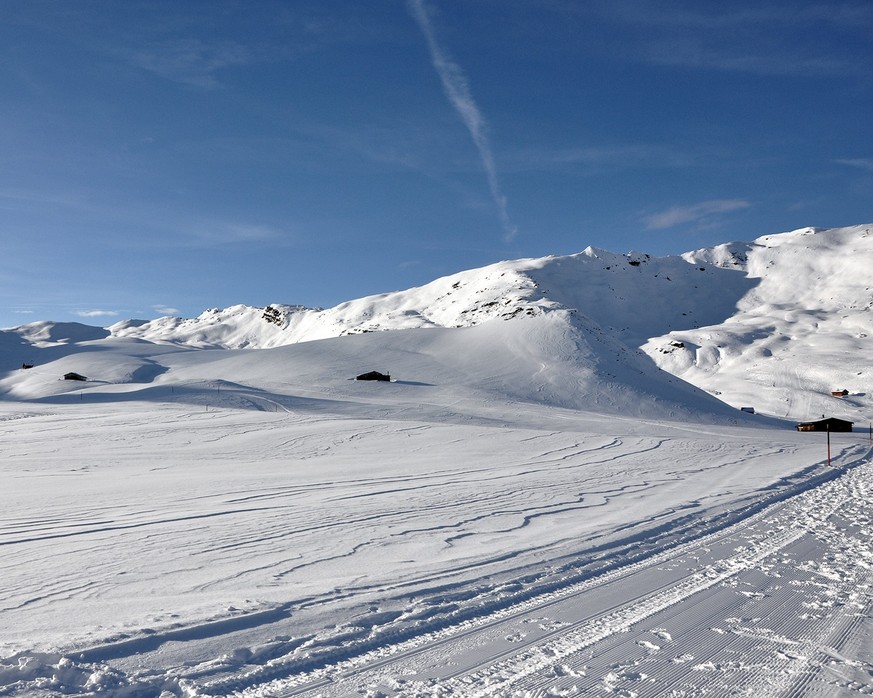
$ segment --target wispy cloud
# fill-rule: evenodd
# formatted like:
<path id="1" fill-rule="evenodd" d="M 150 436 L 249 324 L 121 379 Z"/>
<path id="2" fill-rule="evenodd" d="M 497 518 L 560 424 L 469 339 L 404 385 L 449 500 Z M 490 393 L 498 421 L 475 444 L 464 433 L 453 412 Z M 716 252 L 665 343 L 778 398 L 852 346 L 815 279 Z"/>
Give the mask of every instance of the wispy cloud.
<path id="1" fill-rule="evenodd" d="M 835 160 L 836 163 L 873 172 L 873 158 L 853 158 L 849 159 L 839 159 Z"/>
<path id="2" fill-rule="evenodd" d="M 774 49 L 769 52 L 751 50 L 744 54 L 738 54 L 732 46 L 715 46 L 696 37 L 684 37 L 665 42 L 654 40 L 644 42 L 640 47 L 642 56 L 646 61 L 662 65 L 696 69 L 711 69 L 726 72 L 733 72 L 775 77 L 823 77 L 856 73 L 860 68 L 859 62 L 853 65 L 850 61 L 829 56 L 806 55 L 795 52 L 793 47 Z"/>
<path id="3" fill-rule="evenodd" d="M 14 188 L 2 188 L 0 192 L 0 208 L 16 208 L 29 205 L 34 206 L 54 206 L 76 208 L 84 208 L 83 197 L 71 192 L 60 193 L 48 192 L 44 190 L 29 190 Z"/>
<path id="4" fill-rule="evenodd" d="M 776 2 L 744 3 L 696 3 L 654 2 L 650 0 L 623 0 L 611 2 L 558 2 L 559 11 L 586 33 L 588 24 L 599 28 L 604 20 L 612 25 L 610 31 L 585 36 L 589 44 L 614 56 L 618 47 L 624 57 L 649 63 L 698 70 L 712 70 L 776 77 L 865 77 L 869 75 L 868 60 L 854 46 L 866 40 L 873 22 L 873 10 L 868 2 L 803 3 L 798 7 Z"/>
<path id="5" fill-rule="evenodd" d="M 444 47 L 437 41 L 428 8 L 423 0 L 409 0 L 410 11 L 425 37 L 432 63 L 440 78 L 446 96 L 459 115 L 468 130 L 477 149 L 487 177 L 492 198 L 497 208 L 506 241 L 511 240 L 517 235 L 518 231 L 511 221 L 508 214 L 507 200 L 501 189 L 496 167 L 487 133 L 486 122 L 473 97 L 467 78 L 461 68 L 452 58 Z"/>
<path id="6" fill-rule="evenodd" d="M 165 316 L 175 316 L 179 315 L 181 311 L 178 309 L 170 306 L 162 305 L 154 305 L 153 310 Z"/>
<path id="7" fill-rule="evenodd" d="M 532 147 L 523 148 L 510 153 L 504 160 L 510 170 L 523 171 L 537 170 L 550 171 L 569 168 L 589 174 L 620 170 L 633 169 L 683 168 L 693 165 L 705 157 L 697 152 L 686 152 L 672 146 L 656 144 L 613 144 L 615 145 L 571 146 L 554 148 Z"/>
<path id="8" fill-rule="evenodd" d="M 205 246 L 261 242 L 272 240 L 278 240 L 285 237 L 281 231 L 270 226 L 257 224 L 220 221 L 215 222 L 200 222 L 185 227 L 189 238 L 182 244 L 199 246 L 204 244 Z"/>
<path id="9" fill-rule="evenodd" d="M 197 39 L 173 39 L 147 47 L 129 51 L 126 56 L 129 61 L 143 69 L 175 82 L 207 89 L 217 88 L 220 84 L 216 73 L 225 67 L 244 65 L 252 61 L 252 56 L 247 48 L 237 43 L 231 42 L 210 43 Z"/>
<path id="10" fill-rule="evenodd" d="M 97 309 L 93 309 L 91 310 L 80 310 L 75 312 L 76 315 L 87 318 L 104 317 L 114 317 L 119 315 L 118 311 L 113 311 Z"/>
<path id="11" fill-rule="evenodd" d="M 686 206 L 675 206 L 661 212 L 649 215 L 644 218 L 647 229 L 664 229 L 691 222 L 698 223 L 710 222 L 714 216 L 750 207 L 750 202 L 743 200 L 735 199 L 731 200 L 712 200 Z"/>

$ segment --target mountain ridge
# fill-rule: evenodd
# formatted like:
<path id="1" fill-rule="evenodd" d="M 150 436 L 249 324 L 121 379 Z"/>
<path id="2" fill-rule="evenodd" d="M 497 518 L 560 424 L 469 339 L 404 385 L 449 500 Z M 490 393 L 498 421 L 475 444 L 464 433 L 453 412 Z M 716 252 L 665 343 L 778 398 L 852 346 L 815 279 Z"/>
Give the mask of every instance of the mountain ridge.
<path id="1" fill-rule="evenodd" d="M 238 348 L 265 348 L 350 334 L 412 328 L 456 328 L 473 326 L 492 320 L 537 315 L 561 308 L 584 314 L 602 326 L 611 328 L 630 344 L 639 344 L 682 323 L 682 317 L 693 317 L 698 324 L 710 324 L 731 310 L 724 300 L 727 294 L 740 296 L 750 285 L 741 278 L 713 264 L 706 267 L 677 255 L 659 258 L 640 252 L 621 254 L 590 247 L 577 254 L 504 261 L 442 277 L 418 287 L 350 300 L 327 309 L 273 303 L 263 308 L 243 305 L 208 309 L 196 318 L 165 317 L 150 321 L 123 321 L 107 327 L 113 337 L 127 337 L 205 347 Z M 678 305 L 675 296 L 667 293 L 668 284 L 684 285 L 697 291 Z M 697 283 L 696 275 L 708 268 L 720 277 L 717 284 Z"/>

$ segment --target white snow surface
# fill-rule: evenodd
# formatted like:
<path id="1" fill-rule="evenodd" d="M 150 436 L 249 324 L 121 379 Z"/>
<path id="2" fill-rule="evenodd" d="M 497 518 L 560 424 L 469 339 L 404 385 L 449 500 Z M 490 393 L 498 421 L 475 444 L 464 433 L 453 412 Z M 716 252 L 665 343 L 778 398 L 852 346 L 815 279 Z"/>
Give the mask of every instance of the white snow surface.
<path id="1" fill-rule="evenodd" d="M 3 451 L 0 497 L 0 695 L 215 696 L 556 696 L 855 695 L 873 692 L 873 531 L 869 424 L 872 226 L 826 230 L 807 229 L 665 258 L 588 249 L 578 255 L 506 262 L 440 279 L 417 289 L 359 299 L 324 311 L 279 304 L 211 310 L 192 320 L 127 321 L 106 329 L 48 321 L 0 331 L 0 441 Z M 855 433 L 799 434 L 793 421 L 826 415 L 853 420 Z M 355 381 L 357 373 L 391 372 L 391 382 Z M 62 380 L 71 371 L 86 381 Z"/>

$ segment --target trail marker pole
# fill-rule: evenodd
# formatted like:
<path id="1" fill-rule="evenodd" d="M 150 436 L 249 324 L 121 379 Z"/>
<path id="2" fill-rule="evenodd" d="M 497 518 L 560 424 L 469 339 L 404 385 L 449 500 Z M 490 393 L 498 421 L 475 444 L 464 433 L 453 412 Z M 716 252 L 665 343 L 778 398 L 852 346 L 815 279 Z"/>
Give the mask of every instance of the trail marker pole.
<path id="1" fill-rule="evenodd" d="M 830 430 L 828 425 L 827 432 L 827 463 L 829 468 L 831 465 L 831 451 L 830 434 Z"/>

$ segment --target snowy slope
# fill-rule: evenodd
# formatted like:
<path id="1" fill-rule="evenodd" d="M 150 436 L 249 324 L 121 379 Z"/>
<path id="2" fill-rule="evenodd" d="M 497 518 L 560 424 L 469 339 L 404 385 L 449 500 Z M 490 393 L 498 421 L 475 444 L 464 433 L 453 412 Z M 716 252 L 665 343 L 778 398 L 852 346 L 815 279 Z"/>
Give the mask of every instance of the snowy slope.
<path id="1" fill-rule="evenodd" d="M 818 418 L 825 414 L 858 421 L 865 425 L 873 414 L 870 399 L 873 381 L 873 225 L 827 230 L 806 229 L 761 237 L 751 243 L 733 243 L 685 254 L 687 261 L 730 271 L 754 284 L 738 301 L 736 309 L 723 321 L 699 327 L 673 327 L 671 332 L 648 342 L 644 349 L 661 367 L 736 404 L 752 405 L 770 414 L 797 419 Z M 847 397 L 835 398 L 831 392 L 848 390 Z"/>
<path id="2" fill-rule="evenodd" d="M 345 400 L 373 387 L 360 387 L 354 376 L 374 369 L 389 373 L 395 382 L 381 387 L 380 400 L 388 393 L 408 401 L 407 409 L 414 413 L 438 395 L 453 404 L 462 399 L 473 405 L 502 405 L 512 402 L 529 402 L 616 415 L 730 423 L 747 418 L 706 393 L 656 368 L 640 351 L 634 351 L 583 318 L 573 318 L 569 311 L 560 310 L 532 317 L 526 316 L 469 327 L 399 330 L 333 338 L 259 350 L 202 349 L 117 338 L 42 349 L 46 352 L 67 351 L 56 359 L 52 353 L 32 369 L 11 371 L 0 379 L 0 395 L 19 400 L 54 400 L 67 393 L 84 394 L 91 400 L 110 399 L 121 391 L 133 399 L 139 391 L 145 400 L 157 390 L 198 385 L 234 384 L 253 390 Z M 64 374 L 73 371 L 89 378 L 87 382 L 61 380 Z"/>
<path id="3" fill-rule="evenodd" d="M 264 348 L 352 334 L 399 329 L 472 326 L 497 317 L 510 318 L 520 313 L 537 314 L 556 305 L 547 299 L 532 298 L 534 283 L 519 270 L 525 263 L 505 262 L 439 279 L 422 287 L 353 300 L 325 310 L 278 304 L 260 308 L 239 305 L 224 309 L 209 309 L 195 319 L 162 318 L 146 323 L 119 323 L 109 328 L 115 337 L 132 337 L 206 347 L 243 348 Z"/>

